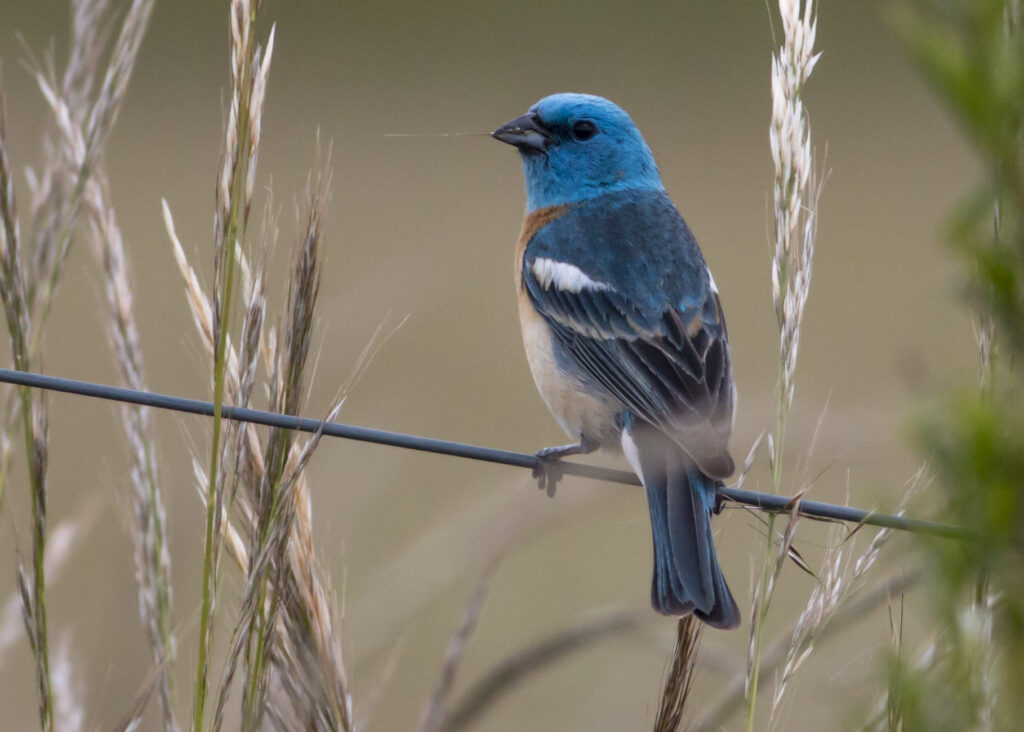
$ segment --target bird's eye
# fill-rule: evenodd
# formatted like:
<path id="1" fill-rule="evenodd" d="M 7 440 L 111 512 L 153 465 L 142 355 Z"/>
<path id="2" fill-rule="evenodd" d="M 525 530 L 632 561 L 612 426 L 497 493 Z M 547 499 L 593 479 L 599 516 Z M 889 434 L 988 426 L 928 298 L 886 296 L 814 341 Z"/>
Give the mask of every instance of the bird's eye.
<path id="1" fill-rule="evenodd" d="M 581 120 L 573 123 L 571 130 L 573 136 L 576 140 L 583 141 L 591 139 L 597 132 L 596 126 L 591 122 L 587 120 Z"/>

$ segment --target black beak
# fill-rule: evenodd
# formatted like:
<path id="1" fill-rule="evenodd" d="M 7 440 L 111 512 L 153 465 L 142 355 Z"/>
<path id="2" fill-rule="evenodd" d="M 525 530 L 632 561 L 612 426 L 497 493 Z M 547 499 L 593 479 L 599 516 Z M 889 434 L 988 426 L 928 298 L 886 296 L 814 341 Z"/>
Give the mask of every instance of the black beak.
<path id="1" fill-rule="evenodd" d="M 510 121 L 493 132 L 492 136 L 496 139 L 516 147 L 523 153 L 543 153 L 552 143 L 553 139 L 550 133 L 542 124 L 536 114 L 532 112 Z"/>

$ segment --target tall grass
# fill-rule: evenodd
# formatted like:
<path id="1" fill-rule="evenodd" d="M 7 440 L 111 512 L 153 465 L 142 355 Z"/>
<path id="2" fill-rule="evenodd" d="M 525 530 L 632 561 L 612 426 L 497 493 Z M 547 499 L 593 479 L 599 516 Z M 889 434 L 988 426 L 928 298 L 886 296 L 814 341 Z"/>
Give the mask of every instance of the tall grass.
<path id="1" fill-rule="evenodd" d="M 129 525 L 133 543 L 140 614 L 146 629 L 158 673 L 157 681 L 165 732 L 177 729 L 172 685 L 175 650 L 171 613 L 172 598 L 171 561 L 167 540 L 167 518 L 159 478 L 157 448 L 153 437 L 147 407 L 121 405 L 121 420 L 129 447 L 132 519 Z M 95 180 L 86 187 L 85 196 L 90 232 L 104 277 L 104 292 L 108 311 L 110 340 L 116 364 L 126 385 L 137 390 L 146 390 L 144 362 L 134 315 L 132 291 L 125 248 L 115 211 L 111 204 L 103 170 L 99 169 Z"/>
<path id="2" fill-rule="evenodd" d="M 273 46 L 273 30 L 264 50 L 255 37 L 261 2 L 257 0 L 234 0 L 229 7 L 231 92 L 215 209 L 214 276 L 212 327 L 214 341 L 213 364 L 213 396 L 214 410 L 205 500 L 206 514 L 199 637 L 193 700 L 193 730 L 204 730 L 210 654 L 212 646 L 221 536 L 220 523 L 224 507 L 226 456 L 222 453 L 231 447 L 222 439 L 228 342 L 234 296 L 235 254 L 246 234 L 260 139 L 262 109 Z"/>
<path id="3" fill-rule="evenodd" d="M 351 708 L 330 587 L 314 556 L 310 496 L 303 472 L 320 436 L 299 443 L 288 430 L 273 430 L 263 446 L 254 426 L 239 427 L 215 418 L 204 496 L 208 508 L 199 647 L 193 703 L 193 728 L 203 729 L 221 537 L 226 536 L 249 581 L 234 636 L 246 650 L 243 691 L 244 727 L 255 730 L 268 715 L 279 728 L 351 729 Z M 32 231 L 30 256 L 24 256 L 0 102 L 0 282 L 17 369 L 29 369 L 42 342 L 43 327 L 83 210 L 102 272 L 112 349 L 123 379 L 131 388 L 145 389 L 144 365 L 134 313 L 127 253 L 104 173 L 103 149 L 123 98 L 153 3 L 135 0 L 120 19 L 106 0 L 79 0 L 72 4 L 72 32 L 66 72 L 58 74 L 51 56 L 29 64 L 55 120 L 45 140 L 46 163 L 39 173 L 29 172 Z M 326 166 L 311 181 L 292 273 L 287 324 L 282 343 L 265 324 L 264 269 L 277 232 L 274 218 L 267 214 L 255 273 L 243 254 L 253 192 L 274 30 L 264 45 L 256 41 L 260 2 L 230 2 L 232 97 L 217 188 L 214 292 L 210 299 L 202 292 L 172 232 L 199 330 L 211 354 L 216 403 L 248 404 L 261 360 L 269 377 L 272 409 L 296 415 L 302 408 L 319 276 L 319 251 L 330 176 Z M 177 729 L 171 678 L 176 645 L 171 616 L 170 556 L 154 446 L 145 409 L 125 408 L 122 415 L 130 451 L 132 527 L 141 614 L 152 647 L 154 670 L 121 727 L 136 726 L 151 689 L 159 689 L 164 729 Z M 45 474 L 47 445 L 43 396 L 23 389 L 9 415 L 20 414 L 25 428 L 33 511 L 33 558 L 31 570 L 19 569 L 20 594 L 37 669 L 41 727 L 53 729 L 55 710 L 74 709 L 76 702 L 55 703 L 50 671 L 45 596 Z M 241 363 L 231 345 L 233 291 L 239 268 L 245 289 Z M 231 684 L 233 656 L 224 672 L 215 724 L 219 728 Z M 69 667 L 63 655 L 56 682 L 70 691 Z M 4 433 L 4 477 L 10 448 Z"/>
<path id="4" fill-rule="evenodd" d="M 318 153 L 296 224 L 285 308 L 273 315 L 267 297 L 270 263 L 280 235 L 272 197 L 249 231 L 275 33 L 259 0 L 229 0 L 230 85 L 216 189 L 212 288 L 204 289 L 176 232 L 170 204 L 162 205 L 165 223 L 196 330 L 209 362 L 215 414 L 207 453 L 193 463 L 204 514 L 203 570 L 194 674 L 190 699 L 192 730 L 230 727 L 233 703 L 242 729 L 355 730 L 355 717 L 334 590 L 317 557 L 312 525 L 312 492 L 305 473 L 320 437 L 229 422 L 220 416 L 223 404 L 264 406 L 295 415 L 318 408 L 307 403 L 331 175 L 329 154 Z M 984 401 L 921 429 L 957 516 L 986 534 L 983 544 L 960 555 L 929 546 L 941 576 L 939 612 L 946 633 L 915 666 L 897 641 L 883 721 L 892 729 L 933 729 L 956 722 L 997 729 L 1020 710 L 1011 693 L 1023 680 L 1020 587 L 1019 493 L 1021 422 L 1011 414 L 1020 392 L 1002 354 L 1021 350 L 1024 185 L 1020 171 L 1020 78 L 1006 69 L 1020 69 L 1019 6 L 990 3 L 971 14 L 973 36 L 953 55 L 963 67 L 947 64 L 948 33 L 907 31 L 915 50 L 975 133 L 994 171 L 982 205 L 963 214 L 957 231 L 976 271 Z M 787 560 L 808 567 L 797 551 L 797 505 L 808 486 L 789 483 L 784 458 L 802 322 L 810 288 L 820 187 L 802 91 L 815 65 L 816 10 L 811 1 L 780 0 L 783 37 L 772 62 L 773 235 L 771 281 L 779 334 L 776 422 L 767 439 L 773 491 L 794 495 L 788 516 L 767 517 L 764 557 L 758 564 L 747 658 L 716 704 L 694 709 L 700 625 L 691 617 L 678 622 L 664 680 L 652 725 L 659 732 L 678 729 L 700 713 L 694 729 L 716 729 L 742 710 L 748 730 L 767 715 L 766 728 L 783 729 L 785 701 L 813 649 L 911 585 L 917 573 L 870 587 L 867 580 L 891 534 L 884 530 L 858 548 L 861 527 L 832 531 L 806 605 L 789 630 L 768 642 L 765 622 Z M 37 367 L 48 315 L 76 237 L 84 233 L 94 243 L 114 361 L 125 384 L 145 389 L 145 364 L 135 319 L 129 251 L 111 197 L 102 153 L 117 117 L 152 8 L 152 0 L 132 0 L 121 17 L 107 0 L 74 0 L 67 67 L 58 74 L 51 56 L 29 64 L 53 118 L 44 138 L 44 166 L 29 174 L 27 232 L 19 224 L 0 93 L 0 285 L 16 368 Z M 640 628 L 655 617 L 647 609 L 613 608 L 579 617 L 547 636 L 490 663 L 461 690 L 458 683 L 473 634 L 486 619 L 485 602 L 497 559 L 522 528 L 502 526 L 482 552 L 494 559 L 458 619 L 419 723 L 424 732 L 466 729 L 525 679 L 607 636 Z M 32 510 L 32 560 L 18 570 L 20 600 L 35 664 L 40 724 L 46 730 L 80 728 L 83 705 L 65 643 L 51 644 L 45 598 L 47 573 L 67 550 L 66 528 L 47 532 L 46 483 L 48 444 L 45 400 L 20 388 L 13 393 L 0 439 L 0 501 L 5 489 L 13 426 L 24 434 Z M 145 409 L 122 409 L 128 455 L 130 521 L 140 612 L 153 664 L 119 729 L 139 727 L 149 696 L 160 699 L 162 728 L 178 729 L 174 671 L 177 650 L 168 531 L 158 469 L 158 451 Z M 225 600 L 220 583 L 224 550 L 241 580 L 238 597 Z M 769 714 L 756 715 L 758 692 L 770 675 L 776 681 Z M 994 235 L 980 236 L 978 209 L 990 218 L 996 199 Z M 349 381 L 321 414 L 331 420 L 343 405 Z M 230 632 L 223 659 L 214 654 L 215 631 Z M 374 352 L 372 343 L 357 362 L 353 380 Z M 995 642 L 1012 649 L 1003 659 L 990 653 Z M 5 646 L 9 612 L 4 612 L 0 645 Z M 1000 45 L 988 26 L 998 16 Z M 987 62 L 1003 70 L 987 79 Z M 902 639 L 894 610 L 894 639 Z"/>
<path id="5" fill-rule="evenodd" d="M 107 56 L 105 69 L 102 64 L 114 23 L 108 4 L 102 0 L 83 0 L 73 5 L 70 51 L 65 72 L 59 79 L 51 57 L 45 66 L 31 59 L 37 82 L 54 115 L 54 124 L 45 139 L 46 158 L 40 172 L 29 171 L 31 229 L 24 241 L 20 230 L 5 132 L 0 108 L 0 217 L 3 223 L 0 245 L 0 295 L 4 302 L 15 368 L 28 371 L 36 363 L 50 309 L 73 238 L 84 191 L 93 180 L 107 138 L 117 116 L 153 4 L 150 0 L 136 0 L 126 13 Z M 32 508 L 32 555 L 31 574 L 19 562 L 18 581 L 25 611 L 24 616 L 36 663 L 41 728 L 51 730 L 54 723 L 53 687 L 50 674 L 49 639 L 45 595 L 47 425 L 44 397 L 19 387 L 17 401 L 8 403 L 6 426 L 0 442 L 2 449 L 0 474 L 6 479 L 11 442 L 6 434 L 20 415 L 27 457 Z"/>
<path id="6" fill-rule="evenodd" d="M 47 196 L 59 199 L 58 188 L 71 186 L 67 210 L 47 214 L 36 256 L 37 272 L 50 274 L 35 289 L 40 292 L 42 319 L 49 311 L 53 291 L 72 242 L 76 213 L 84 204 L 90 235 L 102 266 L 112 342 L 116 362 L 128 387 L 145 389 L 144 366 L 133 313 L 131 289 L 121 233 L 110 198 L 102 159 L 103 147 L 120 108 L 148 22 L 153 2 L 133 2 L 111 44 L 107 42 L 119 9 L 104 0 L 84 0 L 73 5 L 71 53 L 62 80 L 50 69 L 35 65 L 35 78 L 54 115 L 58 165 L 48 165 L 41 181 L 34 186 L 34 195 L 45 212 Z M 133 539 L 140 612 L 152 646 L 165 730 L 175 730 L 171 681 L 174 647 L 171 629 L 170 556 L 165 542 L 166 518 L 157 476 L 156 457 L 145 408 L 121 408 L 126 436 L 130 444 L 133 520 L 129 522 Z M 110 54 L 105 72 L 99 65 L 108 45 Z M 95 81 L 103 79 L 94 93 Z"/>
<path id="7" fill-rule="evenodd" d="M 810 290 L 817 224 L 818 188 L 808 115 L 803 100 L 804 87 L 820 55 L 815 53 L 817 19 L 813 0 L 779 0 L 779 10 L 783 34 L 781 45 L 773 56 L 771 72 L 772 112 L 769 137 L 775 172 L 773 192 L 775 226 L 771 274 L 773 302 L 780 333 L 775 430 L 768 435 L 773 493 L 783 491 L 783 463 L 788 417 L 795 390 L 795 373 L 803 314 Z M 790 553 L 798 516 L 792 511 L 783 536 L 777 541 L 774 514 L 767 518 L 765 554 L 754 592 L 747 666 L 747 730 L 753 730 L 759 683 L 760 660 L 765 620 L 785 558 Z"/>
<path id="8" fill-rule="evenodd" d="M 45 593 L 46 503 L 47 431 L 45 404 L 42 395 L 20 386 L 17 391 L 27 460 L 32 511 L 32 568 L 27 570 L 19 556 L 18 567 L 18 584 L 29 641 L 35 661 L 41 727 L 48 732 L 53 729 L 54 708 L 50 670 L 49 639 Z M 3 300 L 15 369 L 31 371 L 29 306 L 27 302 L 26 283 L 16 206 L 6 141 L 4 100 L 0 88 L 0 217 L 4 223 L 0 237 L 0 296 Z"/>

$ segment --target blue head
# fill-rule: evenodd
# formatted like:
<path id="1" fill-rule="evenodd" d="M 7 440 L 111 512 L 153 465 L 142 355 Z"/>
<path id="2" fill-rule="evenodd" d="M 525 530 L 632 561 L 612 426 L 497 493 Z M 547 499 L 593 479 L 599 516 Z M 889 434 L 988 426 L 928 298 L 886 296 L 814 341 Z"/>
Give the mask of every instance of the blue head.
<path id="1" fill-rule="evenodd" d="M 547 206 L 575 203 L 608 193 L 628 189 L 663 190 L 656 165 L 650 150 L 629 115 L 615 104 L 601 97 L 572 93 L 562 93 L 546 97 L 535 104 L 526 115 L 511 121 L 492 133 L 495 138 L 518 147 L 522 157 L 526 187 L 528 212 Z"/>

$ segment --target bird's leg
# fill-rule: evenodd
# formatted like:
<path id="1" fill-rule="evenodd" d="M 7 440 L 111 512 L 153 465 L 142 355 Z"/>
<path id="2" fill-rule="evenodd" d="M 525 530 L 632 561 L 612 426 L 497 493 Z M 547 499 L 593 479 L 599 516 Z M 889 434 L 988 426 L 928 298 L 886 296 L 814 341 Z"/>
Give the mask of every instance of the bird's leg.
<path id="1" fill-rule="evenodd" d="M 715 515 L 719 515 L 724 508 L 726 500 L 724 496 L 720 493 L 716 492 L 715 503 L 712 512 Z M 722 486 L 720 483 L 718 487 Z"/>
<path id="2" fill-rule="evenodd" d="M 575 443 L 544 448 L 536 452 L 538 462 L 533 471 L 533 477 L 538 481 L 538 488 L 546 491 L 549 497 L 553 497 L 558 482 L 562 476 L 563 472 L 560 462 L 562 458 L 573 455 L 588 454 L 595 451 L 599 445 L 597 441 L 582 434 L 580 441 Z"/>

